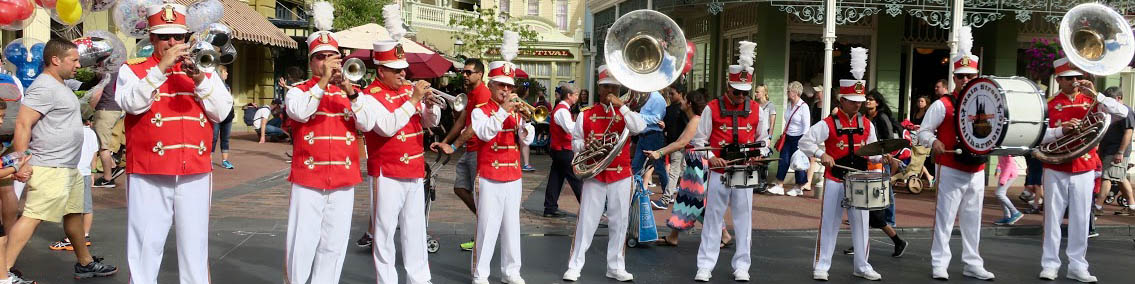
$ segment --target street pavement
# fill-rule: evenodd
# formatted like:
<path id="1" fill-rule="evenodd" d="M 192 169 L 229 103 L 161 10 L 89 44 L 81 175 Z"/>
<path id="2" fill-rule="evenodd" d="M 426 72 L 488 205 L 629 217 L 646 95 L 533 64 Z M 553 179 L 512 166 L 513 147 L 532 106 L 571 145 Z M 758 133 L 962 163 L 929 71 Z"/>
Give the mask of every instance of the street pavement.
<path id="1" fill-rule="evenodd" d="M 287 181 L 289 145 L 280 143 L 256 144 L 249 133 L 234 133 L 231 150 L 235 171 L 216 167 L 210 228 L 210 262 L 214 283 L 281 283 L 290 185 Z M 809 283 L 820 203 L 815 198 L 756 195 L 754 204 L 753 281 L 760 283 Z M 35 234 L 16 265 L 28 278 L 45 283 L 128 283 L 125 249 L 126 221 L 124 179 L 120 177 L 117 189 L 95 189 L 96 217 L 92 233 L 94 254 L 121 268 L 115 277 L 83 280 L 71 280 L 73 253 L 47 250 L 47 245 L 63 236 L 59 225 L 45 223 Z M 524 266 L 521 273 L 529 283 L 558 283 L 566 265 L 575 223 L 574 214 L 564 218 L 542 218 L 543 188 L 550 162 L 546 155 L 534 154 L 531 162 L 538 170 L 524 175 L 524 197 L 521 213 Z M 872 230 L 872 265 L 891 283 L 929 283 L 929 227 L 933 219 L 934 193 L 928 190 L 919 195 L 897 194 L 899 231 L 911 244 L 903 258 L 891 258 L 892 242 L 877 230 Z M 989 223 L 1000 218 L 1000 210 L 990 190 L 985 200 L 982 251 L 987 267 L 1003 283 L 1039 283 L 1041 215 L 1029 215 L 1014 227 L 995 227 Z M 450 166 L 443 168 L 437 178 L 438 198 L 431 211 L 429 232 L 441 241 L 442 250 L 429 256 L 434 283 L 469 283 L 470 255 L 456 248 L 458 243 L 471 239 L 474 227 L 473 216 L 452 193 L 454 158 Z M 1088 253 L 1091 270 L 1104 283 L 1130 283 L 1135 277 L 1134 217 L 1104 215 L 1098 222 L 1102 236 L 1091 240 Z M 682 234 L 682 243 L 677 247 L 646 246 L 626 249 L 627 267 L 639 283 L 692 283 L 697 252 L 698 228 Z M 365 182 L 357 187 L 351 242 L 341 283 L 374 283 L 374 269 L 369 250 L 354 247 L 353 242 L 367 227 L 369 200 Z M 600 228 L 587 256 L 588 262 L 580 283 L 613 283 L 604 277 L 606 230 Z M 833 283 L 863 282 L 851 276 L 851 258 L 839 253 L 851 243 L 845 232 L 840 239 L 831 273 Z M 170 232 L 159 283 L 177 283 L 176 237 Z M 723 248 L 712 282 L 732 282 L 730 262 L 734 247 Z M 952 246 L 955 257 L 950 272 L 954 282 L 977 282 L 961 276 L 960 245 L 956 229 Z M 561 196 L 561 210 L 577 213 L 577 201 L 567 188 Z M 665 235 L 667 211 L 655 211 L 661 233 Z M 499 282 L 499 252 L 494 261 L 491 282 Z M 1010 190 L 1014 198 L 1020 188 Z M 1064 278 L 1054 283 L 1068 283 Z"/>

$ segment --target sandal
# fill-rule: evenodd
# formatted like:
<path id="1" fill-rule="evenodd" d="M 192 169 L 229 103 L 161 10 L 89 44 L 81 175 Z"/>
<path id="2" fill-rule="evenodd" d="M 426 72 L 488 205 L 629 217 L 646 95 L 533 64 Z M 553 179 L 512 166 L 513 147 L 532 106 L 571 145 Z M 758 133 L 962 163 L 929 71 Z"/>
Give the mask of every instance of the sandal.
<path id="1" fill-rule="evenodd" d="M 656 241 L 655 240 L 656 245 L 665 246 L 671 246 L 676 247 L 678 244 L 676 239 L 673 243 L 668 238 L 668 236 L 663 236 Z"/>

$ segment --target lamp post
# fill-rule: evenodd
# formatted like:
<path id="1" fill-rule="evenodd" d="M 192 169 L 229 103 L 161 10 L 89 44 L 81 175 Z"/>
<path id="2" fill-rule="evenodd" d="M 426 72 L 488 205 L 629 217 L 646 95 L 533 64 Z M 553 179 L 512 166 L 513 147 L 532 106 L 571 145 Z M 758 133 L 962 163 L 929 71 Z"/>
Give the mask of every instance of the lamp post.
<path id="1" fill-rule="evenodd" d="M 454 42 L 454 46 L 453 51 L 454 57 L 460 56 L 460 52 L 459 50 L 464 44 L 464 42 L 463 41 L 459 39 Z"/>

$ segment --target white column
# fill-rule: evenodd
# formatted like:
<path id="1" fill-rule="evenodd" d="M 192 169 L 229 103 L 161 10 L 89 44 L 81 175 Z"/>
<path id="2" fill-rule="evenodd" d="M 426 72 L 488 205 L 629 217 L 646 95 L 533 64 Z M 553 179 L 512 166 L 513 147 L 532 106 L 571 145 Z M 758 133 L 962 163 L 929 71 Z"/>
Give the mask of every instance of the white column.
<path id="1" fill-rule="evenodd" d="M 822 116 L 825 117 L 829 115 L 832 107 L 831 96 L 833 89 L 831 85 L 833 74 L 832 66 L 833 60 L 833 45 L 836 38 L 835 31 L 836 0 L 825 0 L 825 25 L 823 39 L 825 45 L 824 54 L 824 81 L 823 83 L 824 95 L 829 97 L 823 99 L 823 103 Z"/>
<path id="2" fill-rule="evenodd" d="M 958 31 L 961 26 L 964 25 L 964 13 L 963 9 L 964 5 L 964 0 L 954 0 L 951 9 L 952 14 L 950 39 L 947 44 L 950 48 L 950 56 L 951 64 L 948 64 L 948 69 L 947 80 L 949 89 L 951 90 L 955 89 L 954 82 L 950 77 L 953 76 L 954 66 L 952 63 L 953 58 L 958 55 Z"/>

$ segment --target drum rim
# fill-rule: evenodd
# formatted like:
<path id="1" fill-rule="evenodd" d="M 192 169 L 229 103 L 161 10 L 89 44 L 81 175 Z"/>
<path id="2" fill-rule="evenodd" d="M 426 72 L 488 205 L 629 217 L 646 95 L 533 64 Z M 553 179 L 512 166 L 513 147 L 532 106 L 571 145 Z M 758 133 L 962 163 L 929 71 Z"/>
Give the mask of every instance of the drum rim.
<path id="1" fill-rule="evenodd" d="M 988 82 L 997 87 L 998 92 L 1003 96 L 1006 92 L 998 82 L 998 80 L 1011 80 L 1022 81 L 1039 90 L 1039 87 L 1032 81 L 1020 76 L 982 76 L 968 82 L 962 90 L 963 91 L 955 104 L 955 108 L 958 108 L 956 104 L 961 102 L 969 94 L 969 90 L 975 85 L 981 82 Z M 955 130 L 959 135 L 960 144 L 969 152 L 978 155 L 988 155 L 997 149 L 1004 141 L 1007 136 L 1008 126 L 1002 128 L 995 147 L 993 147 L 988 150 L 980 151 L 973 149 L 965 139 L 962 139 L 961 132 L 962 118 L 955 110 Z M 1047 103 L 1041 106 L 1041 117 L 1044 117 L 1043 122 L 1043 126 L 1039 128 L 1039 132 L 1031 146 L 1038 145 L 1043 140 L 1044 132 L 1048 126 Z M 1035 92 L 1031 93 L 1041 97 L 1041 101 L 1046 101 L 1043 92 Z M 1011 117 L 1012 109 L 1007 107 L 1005 110 L 1006 117 Z"/>

